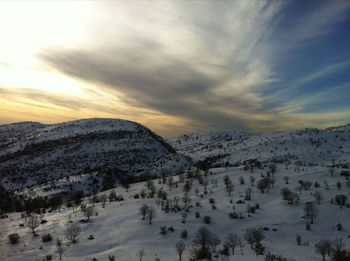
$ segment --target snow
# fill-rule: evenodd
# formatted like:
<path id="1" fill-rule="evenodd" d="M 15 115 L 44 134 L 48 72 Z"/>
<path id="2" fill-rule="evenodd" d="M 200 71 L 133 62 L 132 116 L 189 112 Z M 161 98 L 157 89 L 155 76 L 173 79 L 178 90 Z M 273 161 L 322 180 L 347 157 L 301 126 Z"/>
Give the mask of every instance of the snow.
<path id="1" fill-rule="evenodd" d="M 184 240 L 187 246 L 182 260 L 188 260 L 188 255 L 195 232 L 204 225 L 221 238 L 220 249 L 228 233 L 236 233 L 242 239 L 247 228 L 269 228 L 264 232 L 265 238 L 262 243 L 268 252 L 301 261 L 315 261 L 322 260 L 321 256 L 315 252 L 315 244 L 322 239 L 343 238 L 346 248 L 350 249 L 350 208 L 346 206 L 342 208 L 330 202 L 337 194 L 349 195 L 349 182 L 345 177 L 340 175 L 342 171 L 350 171 L 350 125 L 322 130 L 311 129 L 265 134 L 253 134 L 233 132 L 226 132 L 188 135 L 167 140 L 180 154 L 160 157 L 153 166 L 145 165 L 146 169 L 158 172 L 162 166 L 179 170 L 186 160 L 181 154 L 191 157 L 195 162 L 219 155 L 226 155 L 214 162 L 206 172 L 199 172 L 208 183 L 207 194 L 204 193 L 204 188 L 195 177 L 189 194 L 192 200 L 186 223 L 182 223 L 182 211 L 166 213 L 158 207 L 157 198 L 134 198 L 135 193 L 146 187 L 144 182 L 132 184 L 128 190 L 121 187 L 116 187 L 116 193 L 123 195 L 125 201 L 108 202 L 104 209 L 101 202 L 94 205 L 98 215 L 92 217 L 90 222 L 81 222 L 85 217 L 79 208 L 68 208 L 64 205 L 61 209 L 45 214 L 46 224 L 41 224 L 37 230 L 39 237 L 33 237 L 29 228 L 18 225 L 25 222 L 20 213 L 10 213 L 8 218 L 0 219 L 0 260 L 10 261 L 19 260 L 41 260 L 48 254 L 53 254 L 53 260 L 58 260 L 58 255 L 55 251 L 55 237 L 62 238 L 66 250 L 63 255 L 63 260 L 90 260 L 94 257 L 100 260 L 108 260 L 108 255 L 114 255 L 118 261 L 138 260 L 137 253 L 142 247 L 146 253 L 142 261 L 155 260 L 156 255 L 161 260 L 172 261 L 179 260 L 174 247 L 184 229 L 188 231 L 188 238 Z M 98 131 L 115 128 L 129 130 L 135 130 L 139 125 L 130 122 L 94 119 L 62 124 L 63 130 L 56 125 L 39 128 L 23 135 L 28 139 L 38 134 L 40 139 L 47 139 L 79 134 L 89 131 Z M 84 173 L 56 179 L 54 183 L 58 190 L 45 192 L 45 188 L 51 188 L 49 183 L 25 189 L 24 194 L 48 195 L 63 190 L 71 184 L 78 190 L 86 190 L 90 175 L 98 176 L 98 172 Z M 315 191 L 321 192 L 324 198 L 317 206 L 319 213 L 308 232 L 305 228 L 304 207 L 307 202 L 315 201 L 314 196 Z M 269 164 L 276 164 L 277 170 L 274 175 L 275 183 L 268 193 L 261 193 L 256 184 L 262 176 L 268 176 Z M 256 256 L 247 243 L 241 256 L 238 248 L 227 260 L 250 261 L 263 261 L 265 256 Z M 82 231 L 76 244 L 71 244 L 64 236 L 70 214 L 73 222 L 81 226 Z M 157 209 L 157 215 L 150 225 L 139 216 L 138 210 L 144 203 Z M 162 188 L 168 193 L 168 198 L 183 197 L 183 183 L 171 189 L 157 180 L 153 181 L 157 189 Z M 281 189 L 287 187 L 301 198 L 297 204 L 290 205 L 281 198 Z M 234 190 L 230 198 L 225 191 L 223 179 L 227 174 L 234 183 Z M 82 151 L 107 150 L 112 149 L 112 145 L 105 144 L 82 147 Z M 244 161 L 258 159 L 263 166 L 244 169 Z M 8 235 L 17 232 L 21 237 L 19 243 L 15 245 L 8 244 Z M 301 191 L 296 190 L 301 180 L 313 182 L 310 189 Z M 252 206 L 259 204 L 260 208 L 249 217 L 247 213 L 248 203 Z M 176 230 L 165 235 L 160 234 L 160 226 L 172 227 Z M 243 214 L 244 219 L 231 219 L 227 214 L 233 211 Z M 41 242 L 41 236 L 48 233 L 52 234 L 54 240 L 46 243 Z M 252 200 L 245 200 L 245 190 L 252 187 Z M 211 224 L 203 224 L 203 217 L 207 215 L 211 216 L 212 220 Z M 301 234 L 303 245 L 298 246 L 296 242 L 296 234 Z M 209 198 L 215 198 L 215 210 L 209 202 Z M 255 186 L 250 185 L 250 176 L 255 177 Z M 339 231 L 335 228 L 338 223 L 342 224 L 343 230 Z M 90 198 L 86 197 L 84 203 L 91 206 Z M 240 177 L 244 177 L 245 184 L 240 184 Z M 289 176 L 289 183 L 285 182 L 284 176 Z M 146 144 L 137 143 L 135 147 L 141 147 Z M 334 176 L 329 173 L 332 166 L 334 170 Z M 339 181 L 342 185 L 341 190 L 336 186 Z M 88 240 L 89 235 L 93 235 L 95 240 Z M 200 218 L 196 218 L 195 212 L 200 212 Z M 243 200 L 244 204 L 237 204 L 238 200 Z M 174 176 L 175 181 L 179 181 L 179 176 Z M 99 192 L 108 195 L 110 191 Z M 323 184 L 327 181 L 329 189 Z M 316 182 L 321 186 L 315 187 Z"/>
<path id="2" fill-rule="evenodd" d="M 142 183 L 132 184 L 128 191 L 122 188 L 117 188 L 117 193 L 123 194 L 125 201 L 108 203 L 104 209 L 99 202 L 95 206 L 99 216 L 93 216 L 90 223 L 79 223 L 84 217 L 81 211 L 63 208 L 59 211 L 45 214 L 48 223 L 41 225 L 36 232 L 41 235 L 33 238 L 28 228 L 18 228 L 19 224 L 24 222 L 19 213 L 10 213 L 10 218 L 1 220 L 7 226 L 1 226 L 1 253 L 5 253 L 2 260 L 36 260 L 53 253 L 56 261 L 54 242 L 42 243 L 40 236 L 47 233 L 51 233 L 53 238 L 60 237 L 64 242 L 67 249 L 63 256 L 63 260 L 83 260 L 94 257 L 100 260 L 107 260 L 108 255 L 115 255 L 117 261 L 135 260 L 138 249 L 145 248 L 146 254 L 143 260 L 154 260 L 155 254 L 162 260 L 178 260 L 174 247 L 175 243 L 180 239 L 180 232 L 185 229 L 190 233 L 186 243 L 190 247 L 195 231 L 201 226 L 206 226 L 223 240 L 229 232 L 237 233 L 242 239 L 247 228 L 269 227 L 269 231 L 265 231 L 265 237 L 263 244 L 269 252 L 302 261 L 321 260 L 319 255 L 314 252 L 314 244 L 321 239 L 333 239 L 338 236 L 344 239 L 348 248 L 350 244 L 348 237 L 350 224 L 348 207 L 341 209 L 337 206 L 330 204 L 330 198 L 337 194 L 347 193 L 348 188 L 343 187 L 341 191 L 337 190 L 336 182 L 343 178 L 336 172 L 335 177 L 331 177 L 326 167 L 306 167 L 307 171 L 294 171 L 299 166 L 290 166 L 287 170 L 283 164 L 277 164 L 277 171 L 275 175 L 276 183 L 269 193 L 262 194 L 254 187 L 251 201 L 247 201 L 243 204 L 236 204 L 237 200 L 244 200 L 244 192 L 249 186 L 249 176 L 253 176 L 258 180 L 260 176 L 260 171 L 256 170 L 252 173 L 245 171 L 240 167 L 211 169 L 207 177 L 208 183 L 208 195 L 196 195 L 195 191 L 197 187 L 203 194 L 203 187 L 195 180 L 190 194 L 193 206 L 190 210 L 186 223 L 182 223 L 181 212 L 172 212 L 166 213 L 157 208 L 156 199 L 134 199 L 133 195 L 146 185 Z M 288 187 L 293 190 L 301 179 L 320 183 L 321 187 L 301 192 L 300 201 L 297 205 L 290 205 L 281 199 L 280 190 L 284 187 Z M 318 189 L 325 197 L 318 206 L 320 213 L 310 231 L 306 231 L 303 209 L 306 202 L 314 200 L 312 193 Z M 68 223 L 68 214 L 72 214 L 72 221 L 81 225 L 82 231 L 77 244 L 70 244 L 63 234 Z M 143 221 L 138 214 L 139 207 L 145 203 L 157 209 L 157 214 L 151 226 L 147 221 Z M 246 244 L 243 256 L 239 255 L 239 251 L 228 260 L 263 260 L 263 256 L 257 256 Z M 233 182 L 235 187 L 233 194 L 230 198 L 224 190 L 223 179 L 224 175 L 229 175 Z M 156 179 L 155 184 L 158 188 L 163 187 L 168 193 L 170 198 L 183 195 L 182 184 L 170 191 L 166 185 L 159 184 Z M 7 241 L 7 235 L 15 231 L 21 235 L 20 244 L 11 246 Z M 245 219 L 229 219 L 228 214 L 235 205 L 235 211 L 244 213 Z M 247 217 L 246 208 L 248 203 L 252 205 L 259 204 L 260 208 L 251 217 Z M 160 235 L 160 226 L 173 226 L 176 230 L 165 235 Z M 308 242 L 308 246 L 296 246 L 296 234 L 301 234 L 304 242 Z M 205 225 L 201 220 L 205 215 L 212 216 L 212 224 Z M 344 230 L 338 232 L 335 228 L 337 223 L 342 223 Z M 331 190 L 325 190 L 322 180 L 327 180 Z M 216 209 L 212 209 L 209 198 L 215 198 Z M 244 176 L 246 181 L 245 185 L 240 185 L 239 176 Z M 287 186 L 283 178 L 286 174 L 291 178 Z M 211 180 L 218 180 L 217 188 L 212 184 Z M 201 218 L 197 219 L 194 214 L 199 210 Z M 94 236 L 94 240 L 87 239 L 90 234 Z M 196 202 L 200 203 L 200 207 L 196 207 Z M 234 204 L 229 203 L 231 198 Z M 38 248 L 43 245 L 43 249 Z"/>

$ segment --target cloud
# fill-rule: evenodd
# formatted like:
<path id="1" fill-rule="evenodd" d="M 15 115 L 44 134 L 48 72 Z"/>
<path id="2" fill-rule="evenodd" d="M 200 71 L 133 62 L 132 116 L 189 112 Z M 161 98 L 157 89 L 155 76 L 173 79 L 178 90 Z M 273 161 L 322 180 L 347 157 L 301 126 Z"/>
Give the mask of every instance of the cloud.
<path id="1" fill-rule="evenodd" d="M 194 125 L 207 129 L 247 129 L 256 124 L 272 123 L 263 119 L 270 118 L 270 109 L 264 108 L 260 91 L 267 84 L 276 80 L 270 70 L 271 65 L 268 59 L 269 49 L 268 45 L 260 45 L 265 33 L 269 32 L 273 17 L 280 9 L 280 2 L 273 3 L 266 1 L 237 1 L 213 3 L 204 1 L 195 3 L 177 1 L 156 3 L 161 12 L 155 12 L 148 3 L 142 3 L 132 8 L 125 2 L 117 2 L 111 6 L 124 11 L 121 23 L 108 16 L 102 21 L 104 34 L 98 33 L 103 42 L 93 48 L 65 49 L 47 49 L 42 51 L 39 57 L 48 65 L 65 74 L 96 85 L 116 90 L 123 94 L 124 102 L 143 108 L 148 108 L 162 113 L 187 119 Z M 142 16 L 138 16 L 140 9 L 142 9 Z M 111 39 L 108 44 L 105 39 Z"/>
<path id="2" fill-rule="evenodd" d="M 350 2 L 346 0 L 340 0 L 335 3 L 332 1 L 321 1 L 315 9 L 298 21 L 300 23 L 296 23 L 293 31 L 292 29 L 292 33 L 302 40 L 306 40 L 311 38 L 332 32 L 337 24 L 347 18 L 348 18 L 350 6 Z"/>
<path id="3" fill-rule="evenodd" d="M 316 36 L 322 36 L 333 31 L 337 24 L 345 19 L 349 4 L 345 1 L 338 1 L 336 5 L 330 1 L 323 1 L 303 14 L 289 13 L 290 3 L 285 1 L 250 1 L 149 1 L 131 2 L 127 1 L 85 2 L 93 6 L 89 12 L 89 20 L 83 22 L 85 32 L 78 42 L 68 45 L 42 47 L 37 56 L 49 72 L 54 71 L 82 82 L 91 89 L 84 89 L 83 95 L 78 94 L 67 95 L 28 89 L 20 89 L 0 88 L 1 96 L 16 103 L 33 107 L 57 107 L 68 115 L 66 111 L 74 114 L 75 119 L 81 115 L 101 116 L 106 115 L 139 121 L 147 126 L 155 128 L 167 136 L 171 135 L 167 128 L 173 129 L 172 135 L 193 131 L 226 130 L 231 129 L 260 131 L 279 130 L 287 128 L 309 126 L 310 114 L 301 113 L 306 106 L 326 96 L 315 96 L 302 98 L 290 96 L 292 90 L 344 68 L 347 62 L 330 65 L 308 74 L 301 79 L 286 84 L 280 74 L 275 73 L 283 57 L 293 56 L 293 50 Z M 291 18 L 288 27 L 279 28 L 285 14 Z M 273 94 L 267 97 L 266 90 Z"/>

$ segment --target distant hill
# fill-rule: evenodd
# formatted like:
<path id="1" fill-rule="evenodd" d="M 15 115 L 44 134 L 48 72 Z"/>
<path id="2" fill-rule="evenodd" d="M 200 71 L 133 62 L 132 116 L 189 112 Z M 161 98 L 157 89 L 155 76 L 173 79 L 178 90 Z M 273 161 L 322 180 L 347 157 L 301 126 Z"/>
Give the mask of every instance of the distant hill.
<path id="1" fill-rule="evenodd" d="M 166 142 L 147 128 L 137 123 L 129 121 L 116 119 L 84 119 L 75 121 L 47 125 L 34 122 L 27 122 L 3 125 L 0 126 L 0 175 L 2 185 L 8 189 L 16 189 L 34 185 L 42 184 L 52 181 L 51 185 L 55 186 L 53 181 L 63 179 L 74 179 L 77 187 L 81 187 L 81 183 L 88 183 L 90 188 L 98 190 L 103 186 L 110 186 L 116 181 L 122 181 L 126 176 L 159 175 L 162 171 L 172 175 L 191 166 L 191 160 L 179 154 Z M 69 184 L 71 190 L 75 189 Z"/>
<path id="2" fill-rule="evenodd" d="M 309 129 L 263 134 L 255 134 L 231 132 L 216 132 L 204 134 L 196 134 L 186 135 L 176 138 L 166 139 L 177 151 L 192 158 L 197 164 L 209 167 L 214 167 L 235 166 L 242 165 L 245 161 L 258 160 L 262 162 L 275 162 L 289 164 L 292 162 L 298 165 L 322 165 L 327 166 L 346 165 L 350 165 L 350 125 L 334 127 L 323 130 L 317 129 Z"/>

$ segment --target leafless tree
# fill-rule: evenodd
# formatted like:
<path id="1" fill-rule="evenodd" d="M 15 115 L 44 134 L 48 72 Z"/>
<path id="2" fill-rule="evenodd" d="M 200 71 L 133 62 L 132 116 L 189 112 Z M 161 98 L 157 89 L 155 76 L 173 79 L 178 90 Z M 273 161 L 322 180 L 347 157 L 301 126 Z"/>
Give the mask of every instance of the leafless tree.
<path id="1" fill-rule="evenodd" d="M 315 245 L 316 254 L 317 253 L 319 253 L 322 257 L 323 261 L 325 261 L 325 255 L 328 253 L 330 253 L 331 247 L 331 241 L 329 240 L 324 240 L 324 239 L 322 240 Z"/>
<path id="2" fill-rule="evenodd" d="M 172 176 L 171 176 L 167 178 L 167 184 L 169 188 L 170 192 L 171 191 L 173 186 L 174 186 L 174 181 Z"/>
<path id="3" fill-rule="evenodd" d="M 80 226 L 76 224 L 72 224 L 68 226 L 66 230 L 66 237 L 70 240 L 71 240 L 72 243 L 76 243 L 77 242 L 76 239 L 79 235 L 81 230 Z"/>
<path id="4" fill-rule="evenodd" d="M 193 244 L 201 247 L 202 248 L 207 248 L 209 245 L 210 240 L 213 234 L 209 229 L 203 226 L 197 230 L 197 231 L 193 240 Z"/>
<path id="5" fill-rule="evenodd" d="M 253 250 L 253 245 L 259 244 L 264 238 L 264 236 L 263 232 L 261 228 L 255 229 L 257 228 L 250 228 L 252 229 L 247 229 L 245 235 L 245 239 L 250 245 Z"/>
<path id="6" fill-rule="evenodd" d="M 179 178 L 180 183 L 184 183 L 185 179 L 185 175 L 183 174 L 181 174 L 180 173 Z"/>
<path id="7" fill-rule="evenodd" d="M 65 251 L 65 249 L 59 238 L 57 238 L 56 245 L 56 251 L 59 255 L 59 260 L 62 260 L 62 255 Z"/>
<path id="8" fill-rule="evenodd" d="M 238 237 L 238 245 L 240 249 L 240 254 L 243 255 L 244 255 L 244 251 L 243 251 L 245 244 L 244 240 L 242 240 L 242 239 Z"/>
<path id="9" fill-rule="evenodd" d="M 29 218 L 27 222 L 27 226 L 32 230 L 33 235 L 35 235 L 35 229 L 38 228 L 40 223 L 39 220 L 38 216 L 34 214 L 32 214 Z"/>
<path id="10" fill-rule="evenodd" d="M 251 186 L 254 186 L 255 178 L 252 176 L 250 176 L 250 180 Z"/>
<path id="11" fill-rule="evenodd" d="M 182 255 L 186 248 L 186 245 L 183 240 L 181 240 L 177 242 L 175 246 L 176 252 L 178 253 L 179 257 L 179 261 L 183 260 L 182 259 Z"/>
<path id="12" fill-rule="evenodd" d="M 209 244 L 213 252 L 216 253 L 217 246 L 219 245 L 221 241 L 217 235 L 216 234 L 212 234 L 212 235 L 209 240 Z"/>
<path id="13" fill-rule="evenodd" d="M 186 214 L 188 213 L 184 212 L 182 214 L 182 223 L 186 223 L 186 219 L 188 215 Z"/>
<path id="14" fill-rule="evenodd" d="M 316 199 L 318 206 L 320 203 L 323 198 L 323 196 L 321 192 L 317 191 L 315 191 L 314 195 L 315 201 Z"/>
<path id="15" fill-rule="evenodd" d="M 231 248 L 232 252 L 233 256 L 235 252 L 235 248 L 238 246 L 239 242 L 239 237 L 235 234 L 229 233 L 227 237 L 226 236 L 225 244 Z"/>
<path id="16" fill-rule="evenodd" d="M 142 220 L 145 220 L 146 215 L 148 208 L 149 208 L 147 204 L 143 204 L 139 209 L 139 212 L 142 217 Z"/>
<path id="17" fill-rule="evenodd" d="M 231 196 L 232 191 L 233 193 L 234 187 L 234 186 L 232 182 L 228 183 L 230 184 L 227 184 L 225 189 L 229 196 Z"/>
<path id="18" fill-rule="evenodd" d="M 245 200 L 251 200 L 252 188 L 248 187 L 245 191 Z"/>
<path id="19" fill-rule="evenodd" d="M 94 214 L 95 210 L 93 206 L 88 206 L 90 207 L 86 207 L 83 212 L 85 213 L 83 214 L 87 217 L 87 221 L 89 221 L 91 216 Z"/>
<path id="20" fill-rule="evenodd" d="M 190 203 L 191 201 L 190 195 L 189 197 L 188 193 L 184 193 L 182 200 L 184 204 L 184 208 L 185 210 Z"/>
<path id="21" fill-rule="evenodd" d="M 102 208 L 105 208 L 106 203 L 107 199 L 107 195 L 106 194 L 102 194 L 100 197 L 100 201 L 102 202 Z"/>
<path id="22" fill-rule="evenodd" d="M 145 254 L 145 252 L 143 248 L 139 250 L 137 254 L 138 255 L 140 259 L 138 260 L 142 261 L 142 259 Z"/>
<path id="23" fill-rule="evenodd" d="M 315 219 L 316 218 L 318 214 L 318 210 L 316 206 L 313 202 L 307 202 L 304 208 L 305 214 L 305 218 L 310 219 L 310 223 L 313 224 Z"/>
<path id="24" fill-rule="evenodd" d="M 149 224 L 152 224 L 152 220 L 156 215 L 156 209 L 152 207 L 149 207 L 146 212 L 146 218 L 149 220 Z"/>
<path id="25" fill-rule="evenodd" d="M 340 259 L 344 254 L 344 250 L 345 244 L 342 238 L 336 238 L 332 243 L 332 251 L 331 249 L 332 255 L 332 260 L 348 260 L 346 259 Z"/>

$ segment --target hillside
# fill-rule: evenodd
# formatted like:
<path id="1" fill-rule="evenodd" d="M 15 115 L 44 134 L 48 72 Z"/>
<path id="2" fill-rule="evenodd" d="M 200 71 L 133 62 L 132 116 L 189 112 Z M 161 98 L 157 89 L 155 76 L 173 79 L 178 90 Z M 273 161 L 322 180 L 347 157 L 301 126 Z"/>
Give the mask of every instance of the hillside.
<path id="1" fill-rule="evenodd" d="M 262 228 L 264 236 L 262 243 L 265 249 L 265 254 L 270 253 L 284 256 L 285 260 L 310 261 L 322 261 L 321 256 L 315 252 L 314 245 L 322 239 L 333 240 L 341 237 L 346 248 L 350 249 L 350 232 L 349 205 L 338 207 L 333 200 L 336 195 L 349 193 L 349 184 L 341 173 L 342 169 L 335 169 L 333 176 L 325 167 L 301 167 L 291 164 L 287 170 L 284 164 L 276 164 L 276 171 L 271 177 L 275 181 L 270 189 L 262 193 L 258 185 L 263 176 L 267 177 L 268 166 L 253 170 L 246 170 L 242 167 L 221 168 L 211 169 L 207 172 L 187 173 L 183 176 L 173 177 L 173 187 L 158 180 L 152 181 L 157 191 L 154 196 L 150 196 L 149 183 L 133 183 L 127 190 L 121 187 L 101 193 L 95 197 L 85 198 L 82 203 L 67 205 L 52 209 L 40 216 L 48 222 L 36 228 L 37 237 L 33 237 L 29 228 L 24 225 L 29 220 L 19 213 L 11 213 L 8 217 L 0 221 L 7 226 L 1 226 L 0 252 L 3 260 L 9 261 L 22 260 L 40 260 L 51 254 L 54 261 L 59 259 L 55 240 L 58 236 L 64 244 L 63 260 L 108 260 L 108 256 L 113 256 L 119 261 L 139 260 L 138 253 L 142 248 L 146 252 L 142 261 L 152 261 L 157 257 L 161 260 L 172 261 L 179 260 L 175 248 L 176 241 L 182 240 L 187 245 L 182 260 L 189 260 L 195 234 L 200 227 L 206 227 L 220 239 L 217 248 L 217 254 L 223 249 L 225 240 L 229 233 L 237 235 L 243 242 L 242 249 L 237 245 L 234 256 L 230 251 L 230 256 L 220 255 L 212 260 L 241 261 L 265 261 L 264 255 L 256 255 L 244 238 L 247 229 Z M 306 230 L 306 224 L 310 222 L 304 211 L 307 202 L 314 202 L 318 212 L 310 230 Z M 73 223 L 80 226 L 81 232 L 77 239 L 77 243 L 73 244 L 66 238 L 66 228 Z M 139 208 L 144 204 L 153 207 L 157 213 L 151 224 L 139 214 Z M 286 187 L 297 194 L 296 200 L 291 205 L 281 197 L 281 190 Z M 93 207 L 94 212 L 88 223 L 80 205 Z M 7 235 L 16 232 L 20 235 L 19 244 L 8 244 Z M 224 179 L 227 175 L 233 183 L 233 190 L 230 195 L 225 188 Z M 41 237 L 49 232 L 54 240 L 43 243 Z M 316 191 L 322 194 L 322 199 L 318 205 L 315 200 Z M 183 202 L 187 194 L 189 198 L 187 208 Z M 188 194 L 184 193 L 186 184 L 193 184 L 189 187 Z M 205 215 L 210 217 L 209 224 L 204 221 Z M 296 241 L 297 234 L 301 236 L 300 245 Z M 108 197 L 104 208 L 103 195 Z M 251 197 L 247 198 L 247 190 L 251 190 Z M 337 182 L 341 182 L 342 187 L 338 189 Z M 337 224 L 341 224 L 341 230 L 337 230 Z M 161 232 L 161 227 L 165 227 L 165 233 Z M 117 201 L 112 195 L 117 194 Z M 180 208 L 173 208 L 176 203 Z M 287 185 L 285 177 L 289 177 Z M 187 237 L 183 236 L 186 229 Z M 146 194 L 145 198 L 140 196 Z M 170 227 L 174 229 L 172 233 Z"/>
<path id="2" fill-rule="evenodd" d="M 73 158 L 85 151 L 92 156 L 96 150 L 101 158 L 97 160 L 90 158 L 91 162 L 102 162 L 107 154 L 101 153 L 122 147 L 125 157 L 133 157 L 137 147 L 146 155 L 142 164 L 128 162 L 114 167 L 129 166 L 125 171 L 135 175 L 158 173 L 158 177 L 141 182 L 136 182 L 127 186 L 117 183 L 115 188 L 85 196 L 81 194 L 70 197 L 54 197 L 51 201 L 44 198 L 42 205 L 30 199 L 66 189 L 89 191 L 92 176 L 108 182 L 100 173 L 105 173 L 102 168 L 58 178 L 54 181 L 26 188 L 16 193 L 28 201 L 22 201 L 32 213 L 19 212 L 9 213 L 1 216 L 0 236 L 0 260 L 12 261 L 23 260 L 59 260 L 56 238 L 60 239 L 63 247 L 62 260 L 75 261 L 117 260 L 122 261 L 139 260 L 142 252 L 142 261 L 172 261 L 179 260 L 175 245 L 181 240 L 185 247 L 182 260 L 200 260 L 197 233 L 204 227 L 210 238 L 206 251 L 212 261 L 322 261 L 322 256 L 316 249 L 316 244 L 326 243 L 330 246 L 324 256 L 327 261 L 350 261 L 350 221 L 349 217 L 350 175 L 350 125 L 331 128 L 323 130 L 311 129 L 265 134 L 254 134 L 227 132 L 187 135 L 177 138 L 166 139 L 168 143 L 142 126 L 132 122 L 107 119 L 91 119 L 37 128 L 19 137 L 14 137 L 6 145 L 7 154 L 13 155 L 3 162 L 24 163 L 30 159 L 58 159 L 48 155 L 67 154 Z M 66 234 L 72 223 L 81 229 L 74 244 Z M 40 143 L 40 151 L 26 155 L 24 148 Z M 257 242 L 250 244 L 249 231 L 258 231 L 261 236 Z M 19 237 L 18 243 L 10 244 L 8 236 L 16 232 Z M 33 233 L 30 228 L 31 219 L 37 219 L 38 225 Z M 228 245 L 230 232 L 234 240 L 234 252 Z M 139 210 L 147 204 L 145 220 Z M 49 234 L 52 239 L 44 243 L 42 237 Z M 150 208 L 154 211 L 150 225 L 149 219 Z M 186 158 L 192 157 L 194 165 Z M 78 141 L 83 145 L 76 148 Z M 47 164 L 56 164 L 52 160 Z"/>
<path id="3" fill-rule="evenodd" d="M 90 189 L 97 189 L 101 187 L 104 180 L 110 181 L 123 179 L 127 175 L 153 175 L 165 171 L 173 173 L 177 171 L 186 169 L 190 164 L 189 160 L 176 153 L 174 149 L 161 138 L 145 127 L 137 123 L 123 120 L 111 119 L 87 119 L 48 125 L 37 123 L 21 123 L 0 126 L 1 141 L 0 162 L 0 175 L 2 185 L 9 189 L 16 189 L 45 183 L 51 181 L 75 176 L 78 183 L 80 175 L 89 176 Z"/>
<path id="4" fill-rule="evenodd" d="M 350 165 L 350 129 L 348 125 L 323 130 L 315 129 L 306 129 L 293 131 L 264 134 L 224 133 L 215 133 L 186 135 L 176 138 L 167 139 L 168 141 L 178 152 L 191 157 L 196 163 L 201 162 L 210 167 L 217 166 L 234 166 L 242 165 L 245 161 L 256 160 L 263 162 L 269 161 L 289 164 L 293 161 L 296 165 L 323 165 L 328 166 L 343 165 Z"/>

